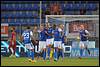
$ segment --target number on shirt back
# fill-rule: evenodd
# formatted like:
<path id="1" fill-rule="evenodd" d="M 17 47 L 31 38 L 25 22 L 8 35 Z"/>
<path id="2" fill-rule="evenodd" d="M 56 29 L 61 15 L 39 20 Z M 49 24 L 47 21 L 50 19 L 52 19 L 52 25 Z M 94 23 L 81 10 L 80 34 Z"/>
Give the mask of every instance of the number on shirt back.
<path id="1" fill-rule="evenodd" d="M 24 33 L 24 39 L 28 39 L 29 37 L 29 33 Z"/>

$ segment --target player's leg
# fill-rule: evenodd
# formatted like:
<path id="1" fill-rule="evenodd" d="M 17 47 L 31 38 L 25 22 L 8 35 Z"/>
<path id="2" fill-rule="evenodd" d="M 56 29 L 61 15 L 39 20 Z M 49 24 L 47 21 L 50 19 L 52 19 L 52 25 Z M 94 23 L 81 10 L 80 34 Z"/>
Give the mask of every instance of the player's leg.
<path id="1" fill-rule="evenodd" d="M 25 44 L 25 48 L 27 49 L 26 53 L 27 53 L 28 60 L 31 61 L 31 57 L 30 53 L 31 51 L 29 45 L 30 44 Z"/>
<path id="2" fill-rule="evenodd" d="M 15 55 L 16 51 L 16 41 L 14 41 L 13 49 L 14 53 L 13 51 L 13 56 L 16 57 Z"/>
<path id="3" fill-rule="evenodd" d="M 39 47 L 38 58 L 39 60 L 40 55 L 42 52 L 42 41 L 39 41 Z"/>
<path id="4" fill-rule="evenodd" d="M 84 42 L 85 48 L 87 51 L 90 56 L 90 49 L 89 51 L 87 44 L 88 46 L 88 42 L 86 41 Z"/>
<path id="5" fill-rule="evenodd" d="M 58 43 L 57 42 L 59 41 L 54 41 L 54 61 L 57 61 L 57 57 L 58 49 Z"/>
<path id="6" fill-rule="evenodd" d="M 80 57 L 78 58 L 81 58 L 83 54 L 84 47 L 84 43 L 82 41 L 79 43 L 80 49 Z"/>
<path id="7" fill-rule="evenodd" d="M 43 58 L 45 61 L 46 57 L 46 43 L 47 42 L 43 41 Z"/>
<path id="8" fill-rule="evenodd" d="M 64 43 L 62 43 L 62 59 L 64 59 Z"/>
<path id="9" fill-rule="evenodd" d="M 11 51 L 11 55 L 8 57 L 12 57 L 14 52 L 12 46 L 12 41 L 11 39 L 9 46 L 9 50 Z"/>
<path id="10" fill-rule="evenodd" d="M 47 42 L 47 59 L 50 59 L 50 49 L 51 51 L 50 44 L 50 39 L 47 39 L 46 44 Z"/>
<path id="11" fill-rule="evenodd" d="M 62 57 L 62 46 L 60 45 L 62 45 L 60 40 L 59 42 L 58 40 L 58 60 L 61 55 Z"/>
<path id="12" fill-rule="evenodd" d="M 31 42 L 30 45 L 30 47 L 29 47 L 31 51 L 31 55 L 32 61 L 31 60 L 32 63 L 36 62 L 34 59 L 34 45 L 33 47 Z"/>

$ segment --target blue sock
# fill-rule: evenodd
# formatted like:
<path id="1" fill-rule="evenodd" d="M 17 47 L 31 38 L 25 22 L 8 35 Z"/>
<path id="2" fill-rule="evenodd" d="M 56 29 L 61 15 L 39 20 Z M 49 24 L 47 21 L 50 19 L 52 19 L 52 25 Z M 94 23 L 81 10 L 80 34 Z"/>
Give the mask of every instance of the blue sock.
<path id="1" fill-rule="evenodd" d="M 30 50 L 28 50 L 27 53 L 27 57 L 30 58 Z"/>
<path id="2" fill-rule="evenodd" d="M 45 61 L 46 55 L 46 51 L 43 51 L 43 58 Z"/>
<path id="3" fill-rule="evenodd" d="M 34 60 L 34 51 L 32 51 L 31 54 L 32 60 Z"/>
<path id="4" fill-rule="evenodd" d="M 61 50 L 62 58 L 64 58 L 64 54 L 63 50 Z"/>
<path id="5" fill-rule="evenodd" d="M 80 57 L 82 57 L 83 51 L 83 49 L 80 49 Z"/>
<path id="6" fill-rule="evenodd" d="M 55 60 L 56 59 L 58 58 L 57 53 L 57 49 L 55 49 L 54 56 Z"/>
<path id="7" fill-rule="evenodd" d="M 50 57 L 50 47 L 48 47 L 48 52 L 47 50 L 48 53 L 48 57 Z"/>
<path id="8" fill-rule="evenodd" d="M 59 59 L 60 55 L 60 51 L 57 52 L 58 58 L 56 59 Z"/>
<path id="9" fill-rule="evenodd" d="M 39 52 L 38 55 L 38 59 L 40 55 L 40 54 Z"/>
<path id="10" fill-rule="evenodd" d="M 60 56 L 62 56 L 62 50 L 60 48 Z"/>

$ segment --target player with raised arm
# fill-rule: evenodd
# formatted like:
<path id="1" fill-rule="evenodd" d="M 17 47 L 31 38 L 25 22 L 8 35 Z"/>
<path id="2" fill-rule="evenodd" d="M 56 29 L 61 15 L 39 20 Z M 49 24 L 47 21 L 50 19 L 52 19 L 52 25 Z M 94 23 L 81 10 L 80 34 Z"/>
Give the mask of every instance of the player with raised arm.
<path id="1" fill-rule="evenodd" d="M 47 52 L 47 59 L 50 59 L 50 55 L 51 47 L 53 44 L 53 39 L 52 32 L 53 30 L 50 24 L 51 23 L 48 23 L 46 24 L 47 28 L 45 32 L 47 36 L 46 40 Z"/>
<path id="2" fill-rule="evenodd" d="M 58 49 L 58 60 L 61 55 L 62 58 L 62 62 L 64 58 L 64 49 L 65 37 L 66 37 L 65 34 L 64 29 L 64 25 L 62 24 L 60 24 L 58 30 L 60 31 L 61 37 L 61 44 L 59 48 Z"/>
<path id="3" fill-rule="evenodd" d="M 88 48 L 87 47 L 88 41 L 87 43 L 88 38 L 90 35 L 90 34 L 84 27 L 84 25 L 80 25 L 80 29 L 79 33 L 80 37 L 80 44 L 79 42 L 80 50 L 80 57 L 78 58 L 81 58 L 83 53 L 83 49 L 86 49 L 90 55 L 90 52 Z"/>
<path id="4" fill-rule="evenodd" d="M 22 33 L 22 36 L 23 42 L 27 50 L 28 50 L 27 53 L 29 60 L 30 61 L 33 63 L 37 61 L 34 60 L 34 48 L 31 42 L 31 39 L 34 39 L 32 34 L 32 30 L 31 32 L 29 25 L 26 30 Z M 31 55 L 30 54 L 31 51 Z M 31 57 L 31 60 L 30 58 Z"/>

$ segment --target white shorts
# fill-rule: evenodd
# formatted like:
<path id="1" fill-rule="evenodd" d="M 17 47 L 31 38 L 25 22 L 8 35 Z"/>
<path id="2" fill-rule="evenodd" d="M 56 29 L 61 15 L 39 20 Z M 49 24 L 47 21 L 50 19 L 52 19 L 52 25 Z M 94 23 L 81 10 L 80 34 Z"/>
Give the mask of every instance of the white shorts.
<path id="1" fill-rule="evenodd" d="M 52 39 L 46 39 L 46 45 L 48 46 L 49 45 L 53 45 L 54 39 L 55 38 L 50 38 Z"/>
<path id="2" fill-rule="evenodd" d="M 86 41 L 80 41 L 79 46 L 80 47 L 85 48 L 86 45 L 87 47 L 88 42 Z"/>
<path id="3" fill-rule="evenodd" d="M 62 48 L 63 50 L 64 48 L 64 44 L 63 42 L 61 46 Z"/>
<path id="4" fill-rule="evenodd" d="M 61 43 L 63 42 L 59 41 L 54 41 L 54 47 L 62 48 L 61 47 Z"/>
<path id="5" fill-rule="evenodd" d="M 26 49 L 34 49 L 34 45 L 33 47 L 32 43 L 27 43 L 29 44 L 25 44 Z"/>
<path id="6" fill-rule="evenodd" d="M 45 47 L 46 49 L 46 41 L 39 41 L 39 51 L 42 51 Z"/>

